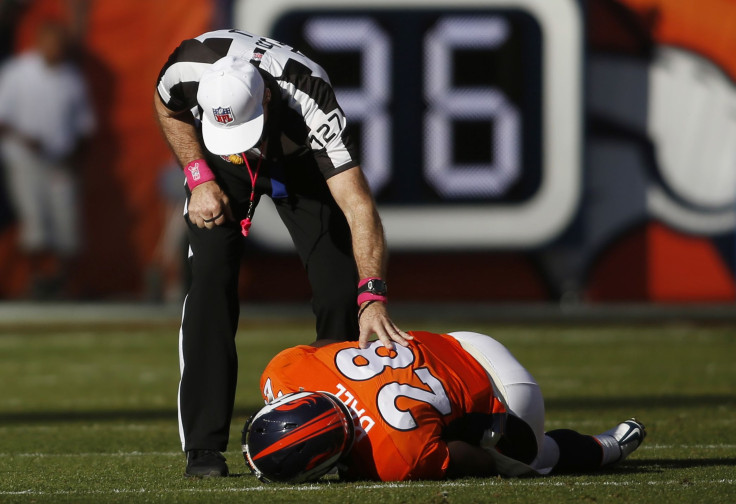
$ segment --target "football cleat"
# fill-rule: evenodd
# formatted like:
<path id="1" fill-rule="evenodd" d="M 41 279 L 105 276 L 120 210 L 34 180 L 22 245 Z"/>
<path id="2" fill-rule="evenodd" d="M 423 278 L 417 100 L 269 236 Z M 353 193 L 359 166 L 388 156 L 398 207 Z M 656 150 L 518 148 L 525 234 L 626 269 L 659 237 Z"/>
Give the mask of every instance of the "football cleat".
<path id="1" fill-rule="evenodd" d="M 619 424 L 615 427 L 595 437 L 610 436 L 616 442 L 620 450 L 620 456 L 616 459 L 612 460 L 611 463 L 616 463 L 625 459 L 640 446 L 646 436 L 646 431 L 645 426 L 634 418 L 632 418 Z"/>

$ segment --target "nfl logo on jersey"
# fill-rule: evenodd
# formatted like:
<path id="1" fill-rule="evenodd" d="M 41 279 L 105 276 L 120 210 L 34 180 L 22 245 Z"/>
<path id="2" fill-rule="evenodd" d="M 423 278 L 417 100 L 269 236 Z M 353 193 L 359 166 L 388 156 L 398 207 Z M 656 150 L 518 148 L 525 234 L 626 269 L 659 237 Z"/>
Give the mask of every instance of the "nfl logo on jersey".
<path id="1" fill-rule="evenodd" d="M 228 124 L 234 121 L 234 116 L 230 107 L 218 107 L 213 109 L 213 113 L 215 120 L 219 123 L 224 124 Z"/>

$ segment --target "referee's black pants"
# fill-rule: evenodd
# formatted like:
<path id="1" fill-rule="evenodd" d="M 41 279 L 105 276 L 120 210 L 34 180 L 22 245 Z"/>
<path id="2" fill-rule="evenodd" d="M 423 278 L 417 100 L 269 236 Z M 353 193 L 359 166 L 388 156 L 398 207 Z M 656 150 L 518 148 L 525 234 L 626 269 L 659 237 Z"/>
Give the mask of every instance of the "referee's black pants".
<path id="1" fill-rule="evenodd" d="M 180 355 L 181 377 L 179 392 L 179 426 L 184 450 L 201 449 L 226 450 L 234 404 L 238 365 L 234 339 L 237 330 L 239 313 L 238 284 L 239 269 L 246 242 L 236 221 L 210 230 L 198 228 L 187 219 L 192 281 L 184 306 L 180 338 Z M 352 253 L 351 236 L 345 217 L 331 196 L 304 196 L 299 194 L 275 201 L 279 215 L 289 231 L 306 271 L 312 290 L 312 305 L 316 318 L 317 337 L 341 340 L 356 340 L 359 332 L 357 320 L 357 270 Z M 312 337 L 305 333 L 305 344 L 310 342 Z"/>

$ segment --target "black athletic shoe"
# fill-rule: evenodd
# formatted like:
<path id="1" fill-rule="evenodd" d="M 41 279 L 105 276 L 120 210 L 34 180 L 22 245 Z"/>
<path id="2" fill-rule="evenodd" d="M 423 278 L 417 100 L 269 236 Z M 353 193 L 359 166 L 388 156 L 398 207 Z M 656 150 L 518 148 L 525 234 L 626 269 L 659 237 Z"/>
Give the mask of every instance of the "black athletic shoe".
<path id="1" fill-rule="evenodd" d="M 213 450 L 189 450 L 187 454 L 186 476 L 207 477 L 219 477 L 228 476 L 229 472 L 225 457 L 219 451 Z"/>

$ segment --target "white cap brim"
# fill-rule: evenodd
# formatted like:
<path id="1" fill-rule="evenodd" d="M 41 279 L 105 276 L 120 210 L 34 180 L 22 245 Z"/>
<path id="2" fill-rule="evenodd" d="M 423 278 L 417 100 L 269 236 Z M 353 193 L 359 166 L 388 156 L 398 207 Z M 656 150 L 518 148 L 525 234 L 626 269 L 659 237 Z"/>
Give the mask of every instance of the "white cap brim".
<path id="1" fill-rule="evenodd" d="M 221 124 L 212 122 L 205 113 L 203 114 L 202 121 L 202 133 L 205 146 L 212 153 L 218 155 L 224 155 L 239 154 L 248 151 L 256 145 L 262 136 L 264 124 L 263 106 L 259 104 L 256 110 L 257 116 L 249 121 L 235 126 L 224 126 Z"/>

